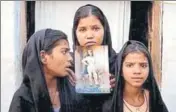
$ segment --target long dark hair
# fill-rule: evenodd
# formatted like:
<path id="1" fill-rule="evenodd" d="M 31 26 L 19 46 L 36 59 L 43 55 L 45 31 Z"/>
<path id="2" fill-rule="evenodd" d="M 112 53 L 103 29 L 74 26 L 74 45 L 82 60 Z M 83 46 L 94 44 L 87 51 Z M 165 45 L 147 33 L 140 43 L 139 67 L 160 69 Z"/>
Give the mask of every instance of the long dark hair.
<path id="1" fill-rule="evenodd" d="M 115 70 L 116 76 L 116 81 L 117 81 L 113 95 L 112 99 L 112 103 L 111 101 L 107 102 L 110 105 L 109 110 L 112 112 L 123 112 L 123 94 L 124 84 L 124 80 L 122 76 L 122 64 L 124 60 L 125 56 L 126 56 L 130 53 L 135 52 L 142 52 L 147 57 L 149 66 L 149 73 L 148 77 L 144 83 L 143 86 L 143 88 L 148 90 L 149 92 L 149 112 L 168 112 L 168 111 L 163 101 L 157 84 L 155 79 L 152 65 L 151 56 L 145 45 L 140 42 L 131 40 L 131 41 L 126 42 L 120 52 L 118 57 L 116 61 L 116 65 L 118 68 L 116 67 L 116 72 Z M 106 109 L 104 107 L 105 111 L 106 112 Z"/>
<path id="2" fill-rule="evenodd" d="M 111 36 L 109 24 L 106 17 L 102 11 L 101 10 L 101 9 L 94 5 L 88 4 L 87 5 L 81 6 L 76 12 L 74 18 L 72 33 L 73 39 L 73 48 L 74 50 L 76 46 L 80 44 L 79 43 L 77 39 L 76 32 L 76 30 L 80 20 L 81 19 L 89 16 L 92 15 L 96 16 L 100 21 L 103 26 L 104 30 L 104 35 L 102 45 L 108 45 L 108 49 L 109 53 L 108 52 L 109 58 L 109 63 L 111 68 L 110 69 L 111 72 L 114 73 L 114 60 L 116 56 L 116 54 L 112 47 Z"/>
<path id="3" fill-rule="evenodd" d="M 102 45 L 108 45 L 110 49 L 111 47 L 112 49 L 112 46 L 110 30 L 108 22 L 103 12 L 96 6 L 89 4 L 82 6 L 76 11 L 74 18 L 72 33 L 73 33 L 73 39 L 74 45 L 79 45 L 79 42 L 78 42 L 76 34 L 76 30 L 80 20 L 81 19 L 89 16 L 92 15 L 96 16 L 100 21 L 104 29 L 104 33 L 105 31 L 104 35 Z"/>

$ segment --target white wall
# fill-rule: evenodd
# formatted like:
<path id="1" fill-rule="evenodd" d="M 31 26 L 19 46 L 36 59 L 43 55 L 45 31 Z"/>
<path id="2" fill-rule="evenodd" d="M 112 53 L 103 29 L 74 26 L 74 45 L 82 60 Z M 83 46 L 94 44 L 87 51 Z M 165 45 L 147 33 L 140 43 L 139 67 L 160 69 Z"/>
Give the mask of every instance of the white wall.
<path id="1" fill-rule="evenodd" d="M 14 48 L 15 44 L 13 39 L 14 35 L 14 30 L 15 32 L 14 26 L 15 22 L 14 17 L 14 2 L 6 2 L 2 1 L 1 4 L 1 54 L 2 52 L 1 57 L 1 112 L 7 112 L 9 107 L 10 102 L 12 98 L 12 96 L 15 90 L 15 77 L 14 73 L 15 71 L 15 67 L 14 63 L 15 57 Z"/>
<path id="2" fill-rule="evenodd" d="M 176 84 L 176 70 L 175 72 L 176 68 L 176 2 L 164 2 L 163 10 L 164 15 L 163 16 L 163 52 L 162 57 L 163 55 L 162 62 L 162 86 L 161 90 L 162 92 L 163 98 L 169 110 L 169 112 L 175 112 L 176 110 L 175 108 L 176 104 L 176 88 L 175 90 Z"/>
<path id="3" fill-rule="evenodd" d="M 20 38 L 20 27 L 19 29 L 20 23 L 20 1 L 1 1 L 1 112 L 8 112 L 11 101 L 14 94 L 14 93 L 19 86 L 21 82 L 21 75 L 22 77 L 21 69 L 21 65 L 20 67 L 21 61 L 22 43 L 20 42 L 22 42 Z"/>

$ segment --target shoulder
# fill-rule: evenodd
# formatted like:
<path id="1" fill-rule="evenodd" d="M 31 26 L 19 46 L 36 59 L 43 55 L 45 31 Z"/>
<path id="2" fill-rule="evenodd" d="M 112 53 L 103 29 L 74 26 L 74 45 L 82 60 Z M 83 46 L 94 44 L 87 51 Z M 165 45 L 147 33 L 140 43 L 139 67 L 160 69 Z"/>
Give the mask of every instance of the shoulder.
<path id="1" fill-rule="evenodd" d="M 14 102 L 21 103 L 27 102 L 25 103 L 33 104 L 33 101 L 31 89 L 24 84 L 22 84 L 18 90 L 17 88 L 17 90 L 14 94 L 12 101 L 13 104 L 13 102 L 16 103 Z"/>
<path id="2" fill-rule="evenodd" d="M 28 91 L 30 91 L 28 87 L 27 87 L 23 84 L 22 84 L 19 89 L 15 92 L 13 97 L 11 103 L 9 110 L 9 112 L 24 112 L 22 111 L 27 109 L 31 110 L 33 106 L 33 101 L 31 96 L 32 96 L 31 92 Z"/>
<path id="3" fill-rule="evenodd" d="M 28 85 L 22 84 L 19 89 L 15 92 L 14 96 L 19 97 L 24 100 L 32 103 L 33 101 L 32 95 L 32 91 L 31 91 L 30 87 L 26 86 Z"/>

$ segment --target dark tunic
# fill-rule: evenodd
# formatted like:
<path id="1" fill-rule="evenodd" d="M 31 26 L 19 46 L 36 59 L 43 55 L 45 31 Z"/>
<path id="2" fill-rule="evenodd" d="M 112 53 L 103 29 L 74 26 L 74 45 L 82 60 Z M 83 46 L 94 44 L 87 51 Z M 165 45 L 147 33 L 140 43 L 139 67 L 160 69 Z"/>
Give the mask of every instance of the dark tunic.
<path id="1" fill-rule="evenodd" d="M 115 71 L 115 60 L 117 56 L 117 55 L 113 48 L 112 47 L 111 37 L 109 25 L 107 20 L 105 16 L 101 10 L 97 7 L 93 5 L 88 4 L 88 5 L 83 6 L 79 8 L 75 14 L 73 26 L 72 32 L 73 36 L 73 51 L 75 48 L 75 46 L 79 45 L 79 43 L 77 39 L 76 32 L 76 30 L 78 22 L 76 15 L 80 13 L 84 14 L 81 16 L 85 16 L 87 12 L 83 12 L 83 10 L 81 9 L 88 8 L 88 7 L 93 9 L 90 10 L 95 9 L 93 10 L 98 10 L 101 14 L 102 15 L 101 22 L 103 24 L 104 30 L 104 35 L 102 45 L 107 45 L 108 47 L 109 54 L 108 52 L 109 60 L 109 69 L 111 74 L 114 75 Z M 103 104 L 112 94 L 112 93 L 108 94 L 104 94 L 90 95 L 90 94 L 88 95 L 80 94 L 88 104 L 89 112 L 102 112 L 102 108 Z"/>
<path id="2" fill-rule="evenodd" d="M 41 50 L 47 50 L 53 43 L 62 38 L 63 39 L 67 39 L 67 36 L 62 32 L 58 30 L 46 29 L 37 32 L 32 35 L 29 40 L 24 50 L 23 54 L 22 63 L 24 78 L 22 83 L 20 87 L 15 93 L 12 100 L 10 107 L 9 112 L 53 112 L 53 108 L 50 99 L 45 80 L 44 75 L 42 68 L 42 64 L 40 60 L 40 56 L 39 54 Z M 81 97 L 77 96 L 75 92 L 75 88 L 71 85 L 67 79 L 67 77 L 63 77 L 65 78 L 59 78 L 57 79 L 59 95 L 60 95 L 60 99 L 61 105 L 60 112 L 83 112 L 86 107 L 85 105 L 84 107 L 84 101 L 82 101 Z"/>

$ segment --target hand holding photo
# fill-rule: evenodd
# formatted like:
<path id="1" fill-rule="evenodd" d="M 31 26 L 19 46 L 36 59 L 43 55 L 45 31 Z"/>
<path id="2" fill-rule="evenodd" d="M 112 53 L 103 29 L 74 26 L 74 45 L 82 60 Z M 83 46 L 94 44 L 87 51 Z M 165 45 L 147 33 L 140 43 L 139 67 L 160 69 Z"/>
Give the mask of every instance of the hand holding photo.
<path id="1" fill-rule="evenodd" d="M 76 50 L 75 51 L 75 71 L 77 80 L 76 87 L 76 92 L 81 93 L 89 93 L 87 94 L 96 93 L 110 93 L 110 85 L 109 76 L 107 73 L 109 72 L 108 55 L 108 47 L 106 46 L 93 46 L 85 47 L 77 46 Z"/>

